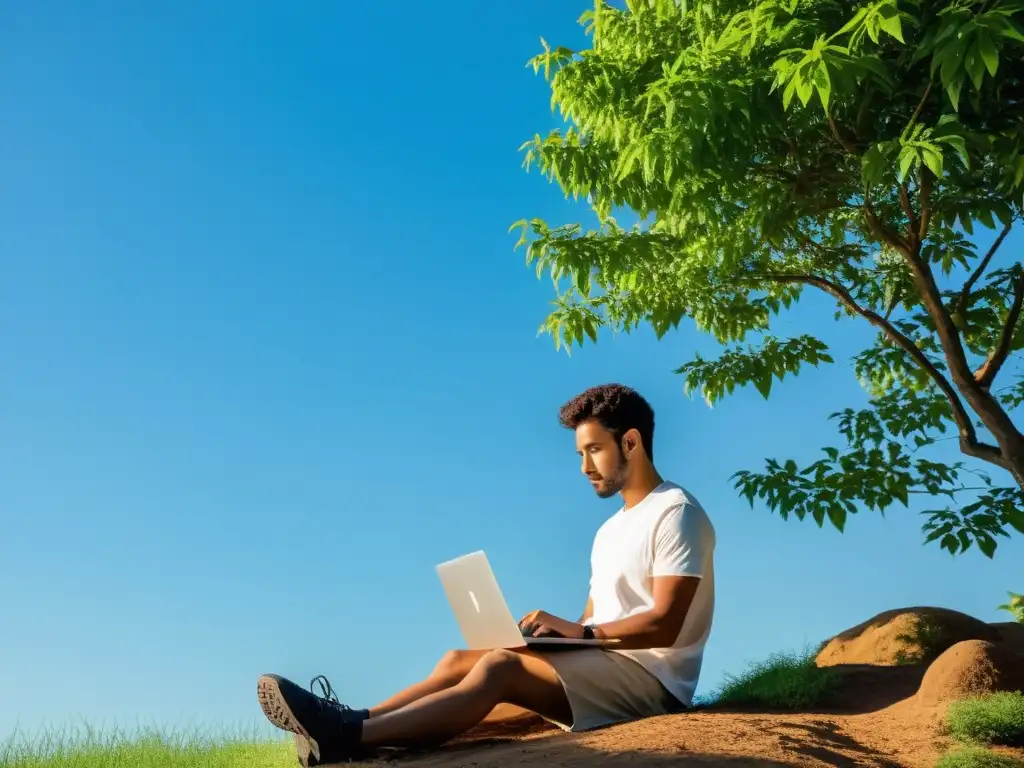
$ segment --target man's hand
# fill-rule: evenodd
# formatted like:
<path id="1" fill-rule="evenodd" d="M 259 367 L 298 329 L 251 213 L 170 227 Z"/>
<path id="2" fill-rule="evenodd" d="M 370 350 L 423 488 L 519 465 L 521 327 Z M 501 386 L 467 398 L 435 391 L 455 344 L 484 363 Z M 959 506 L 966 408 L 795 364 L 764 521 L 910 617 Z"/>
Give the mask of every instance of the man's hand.
<path id="1" fill-rule="evenodd" d="M 583 625 L 562 619 L 543 611 L 533 611 L 520 620 L 519 625 L 525 637 L 555 637 L 559 636 L 576 639 L 582 639 L 584 632 Z"/>

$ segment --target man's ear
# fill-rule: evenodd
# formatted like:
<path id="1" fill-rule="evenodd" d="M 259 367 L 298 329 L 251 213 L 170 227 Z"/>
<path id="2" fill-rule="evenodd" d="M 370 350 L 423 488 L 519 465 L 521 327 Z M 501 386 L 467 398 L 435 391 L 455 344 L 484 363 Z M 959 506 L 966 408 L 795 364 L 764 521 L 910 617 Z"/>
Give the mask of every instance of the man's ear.
<path id="1" fill-rule="evenodd" d="M 623 436 L 622 442 L 623 452 L 628 456 L 632 454 L 637 448 L 641 446 L 641 440 L 638 430 L 634 429 L 629 429 Z"/>

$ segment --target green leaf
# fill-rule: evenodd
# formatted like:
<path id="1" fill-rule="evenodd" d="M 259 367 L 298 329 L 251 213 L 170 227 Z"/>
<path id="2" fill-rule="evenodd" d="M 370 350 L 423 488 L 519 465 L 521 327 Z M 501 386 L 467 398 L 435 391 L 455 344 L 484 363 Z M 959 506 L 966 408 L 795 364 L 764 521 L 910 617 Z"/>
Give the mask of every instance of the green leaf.
<path id="1" fill-rule="evenodd" d="M 980 31 L 977 36 L 977 43 L 979 54 L 985 65 L 990 75 L 994 77 L 997 73 L 999 61 L 999 53 L 998 49 L 988 33 L 984 31 Z"/>
<path id="2" fill-rule="evenodd" d="M 823 61 L 816 71 L 814 80 L 814 84 L 819 95 L 823 107 L 828 113 L 832 86 L 831 81 L 826 64 Z"/>
<path id="3" fill-rule="evenodd" d="M 829 506 L 828 513 L 829 520 L 838 531 L 844 532 L 847 514 L 846 509 L 840 505 Z"/>
<path id="4" fill-rule="evenodd" d="M 788 111 L 794 95 L 796 94 L 799 82 L 796 76 L 793 76 L 788 82 L 783 93 L 783 109 Z"/>
<path id="5" fill-rule="evenodd" d="M 943 174 L 943 156 L 941 151 L 933 145 L 926 145 L 921 149 L 922 160 L 929 169 L 937 178 L 941 178 Z"/>
<path id="6" fill-rule="evenodd" d="M 979 548 L 988 558 L 993 559 L 997 547 L 997 542 L 991 537 L 985 534 L 979 534 L 976 539 Z"/>
<path id="7" fill-rule="evenodd" d="M 811 510 L 813 519 L 819 528 L 822 528 L 823 526 L 826 515 L 826 511 L 819 507 L 817 507 Z"/>
<path id="8" fill-rule="evenodd" d="M 1010 509 L 1005 512 L 1006 523 L 1020 533 L 1024 533 L 1024 511 L 1016 509 Z"/>
<path id="9" fill-rule="evenodd" d="M 1024 30 L 1011 19 L 1007 19 L 1000 36 L 1015 42 L 1024 43 Z"/>
<path id="10" fill-rule="evenodd" d="M 967 148 L 966 142 L 962 136 L 949 136 L 943 138 L 943 142 L 950 146 L 957 154 L 964 169 L 969 171 L 970 165 L 970 160 Z"/>
<path id="11" fill-rule="evenodd" d="M 980 92 L 984 76 L 985 68 L 985 63 L 980 52 L 976 41 L 975 45 L 970 48 L 964 61 L 964 67 L 968 74 L 976 91 Z"/>
<path id="12" fill-rule="evenodd" d="M 960 551 L 965 552 L 969 550 L 972 544 L 972 540 L 966 530 L 961 529 L 957 534 L 960 544 Z"/>
<path id="13" fill-rule="evenodd" d="M 908 147 L 903 150 L 900 155 L 900 159 L 898 179 L 902 182 L 906 179 L 911 169 L 916 165 L 919 160 L 917 153 Z"/>
<path id="14" fill-rule="evenodd" d="M 865 185 L 869 187 L 873 186 L 879 183 L 886 169 L 887 163 L 886 158 L 881 149 L 881 144 L 873 144 L 864 154 L 861 161 L 862 167 L 862 178 Z"/>
<path id="15" fill-rule="evenodd" d="M 954 109 L 958 111 L 960 95 L 962 90 L 963 80 L 960 78 L 954 78 L 946 87 L 946 92 Z"/>
<path id="16" fill-rule="evenodd" d="M 947 550 L 951 554 L 956 554 L 959 547 L 959 542 L 957 536 L 953 534 L 947 534 L 942 537 L 940 544 L 942 548 Z"/>
<path id="17" fill-rule="evenodd" d="M 903 36 L 901 21 L 898 14 L 896 14 L 886 19 L 882 19 L 880 23 L 881 29 L 896 39 L 901 43 L 905 43 Z"/>
<path id="18" fill-rule="evenodd" d="M 905 507 L 909 507 L 909 501 L 908 490 L 905 485 L 903 485 L 897 482 L 893 486 L 891 490 L 893 494 L 901 503 Z"/>

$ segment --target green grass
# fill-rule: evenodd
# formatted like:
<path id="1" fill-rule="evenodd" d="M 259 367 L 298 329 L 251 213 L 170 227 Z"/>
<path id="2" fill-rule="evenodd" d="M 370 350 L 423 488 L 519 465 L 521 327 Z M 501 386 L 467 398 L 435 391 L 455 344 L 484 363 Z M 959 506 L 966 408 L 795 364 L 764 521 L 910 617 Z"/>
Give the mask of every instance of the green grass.
<path id="1" fill-rule="evenodd" d="M 293 743 L 256 734 L 249 736 L 213 737 L 198 733 L 170 733 L 152 730 L 129 733 L 122 731 L 102 734 L 86 726 L 78 731 L 49 732 L 31 739 L 16 734 L 0 745 L 0 768 L 293 768 L 297 764 Z"/>
<path id="2" fill-rule="evenodd" d="M 725 682 L 712 698 L 714 705 L 752 707 L 771 710 L 802 710 L 822 704 L 838 688 L 839 676 L 835 670 L 816 666 L 813 652 L 774 654 L 764 661 L 751 664 L 740 676 L 728 675 Z"/>
<path id="3" fill-rule="evenodd" d="M 1024 746 L 1024 693 L 998 693 L 967 699 L 953 703 L 949 708 L 946 718 L 947 729 L 952 736 L 961 741 L 985 744 L 997 744 L 1011 746 Z"/>
<path id="4" fill-rule="evenodd" d="M 979 747 L 966 747 L 949 752 L 938 761 L 935 768 L 1024 768 L 1024 762 L 1013 758 L 1001 755 Z"/>

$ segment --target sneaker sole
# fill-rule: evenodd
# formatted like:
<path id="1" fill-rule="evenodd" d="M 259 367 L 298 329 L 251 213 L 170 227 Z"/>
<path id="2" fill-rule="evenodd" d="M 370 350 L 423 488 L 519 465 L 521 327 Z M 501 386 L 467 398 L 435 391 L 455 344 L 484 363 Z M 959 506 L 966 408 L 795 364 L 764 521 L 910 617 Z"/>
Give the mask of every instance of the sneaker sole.
<path id="1" fill-rule="evenodd" d="M 316 766 L 319 764 L 317 758 L 313 757 L 310 741 L 304 737 L 298 734 L 293 734 L 294 744 L 295 742 L 296 752 L 299 764 L 304 767 L 311 766 Z"/>
<path id="2" fill-rule="evenodd" d="M 257 684 L 257 694 L 260 707 L 269 721 L 278 728 L 296 734 L 296 747 L 301 747 L 300 739 L 305 742 L 308 747 L 308 752 L 304 761 L 303 749 L 298 749 L 300 763 L 305 766 L 315 766 L 319 764 L 320 756 L 320 751 L 317 743 L 303 727 L 288 705 L 280 689 L 279 681 L 270 676 L 261 676 Z"/>

